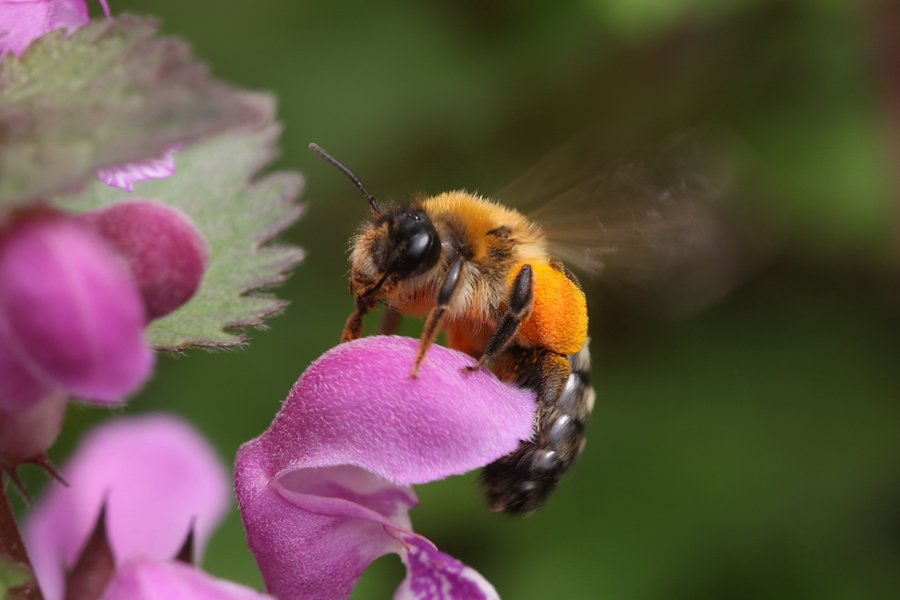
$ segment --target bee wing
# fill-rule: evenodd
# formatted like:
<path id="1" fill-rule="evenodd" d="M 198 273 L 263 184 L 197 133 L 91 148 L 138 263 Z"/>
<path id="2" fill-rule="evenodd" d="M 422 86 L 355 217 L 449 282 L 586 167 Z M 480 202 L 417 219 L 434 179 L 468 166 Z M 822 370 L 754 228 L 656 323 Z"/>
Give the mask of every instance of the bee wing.
<path id="1" fill-rule="evenodd" d="M 620 160 L 598 167 L 584 139 L 562 148 L 497 196 L 506 199 L 513 195 L 531 206 L 550 196 L 529 215 L 544 228 L 551 254 L 589 275 L 600 276 L 604 284 L 625 289 L 674 312 L 687 312 L 704 307 L 730 291 L 746 269 L 735 223 L 726 216 L 734 165 L 725 151 L 712 152 L 709 143 L 700 144 L 697 137 L 681 134 L 630 159 Z"/>

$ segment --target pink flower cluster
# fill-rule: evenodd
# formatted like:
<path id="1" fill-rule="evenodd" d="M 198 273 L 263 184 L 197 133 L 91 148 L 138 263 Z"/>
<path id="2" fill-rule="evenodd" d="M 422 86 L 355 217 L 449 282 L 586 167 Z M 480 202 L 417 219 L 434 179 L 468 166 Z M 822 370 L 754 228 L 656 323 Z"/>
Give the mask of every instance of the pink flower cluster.
<path id="1" fill-rule="evenodd" d="M 199 231 L 185 215 L 160 203 L 142 200 L 123 203 L 74 217 L 36 205 L 0 216 L 0 469 L 14 474 L 17 464 L 43 461 L 43 453 L 58 435 L 69 396 L 99 403 L 118 403 L 138 389 L 151 373 L 155 358 L 144 333 L 146 324 L 185 303 L 195 293 L 207 264 L 208 252 Z M 0 0 L 0 61 L 7 52 L 20 57 L 35 39 L 61 28 L 70 34 L 90 21 L 86 0 Z M 96 175 L 107 184 L 131 192 L 134 182 L 172 176 L 175 172 L 174 154 L 182 149 L 177 143 L 159 157 L 99 170 Z M 106 0 L 99 0 L 108 19 L 110 14 Z"/>
<path id="2" fill-rule="evenodd" d="M 75 217 L 45 208 L 37 201 L 31 206 L 0 214 L 0 469 L 14 474 L 16 466 L 26 461 L 46 464 L 42 454 L 58 435 L 69 396 L 98 403 L 118 403 L 138 389 L 151 373 L 155 358 L 143 331 L 150 320 L 164 316 L 186 302 L 197 289 L 209 258 L 205 242 L 193 223 L 179 211 L 152 201 L 142 200 L 122 203 Z M 86 0 L 0 0 L 0 61 L 8 52 L 21 57 L 35 39 L 61 28 L 70 34 L 90 21 Z M 174 154 L 182 149 L 177 143 L 159 157 L 98 170 L 97 176 L 109 185 L 131 192 L 133 183 L 152 178 L 168 178 L 176 172 Z M 111 15 L 106 0 L 99 0 L 108 20 Z"/>
<path id="3" fill-rule="evenodd" d="M 69 396 L 98 403 L 116 403 L 138 390 L 153 369 L 154 355 L 144 332 L 148 322 L 175 310 L 196 292 L 208 261 L 208 250 L 199 231 L 185 214 L 169 206 L 149 200 L 134 200 L 74 216 L 37 207 L 12 215 L 0 230 L 0 459 L 8 469 L 41 453 L 56 436 L 61 417 L 49 418 L 62 411 Z M 34 421 L 42 426 L 39 433 L 26 425 Z M 18 438 L 30 438 L 29 445 Z"/>

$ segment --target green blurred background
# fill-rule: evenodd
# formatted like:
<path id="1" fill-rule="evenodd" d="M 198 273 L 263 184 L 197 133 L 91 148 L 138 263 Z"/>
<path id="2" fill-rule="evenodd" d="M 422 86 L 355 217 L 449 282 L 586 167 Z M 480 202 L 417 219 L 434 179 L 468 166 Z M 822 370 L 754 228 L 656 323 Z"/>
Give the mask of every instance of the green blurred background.
<path id="1" fill-rule="evenodd" d="M 245 88 L 275 91 L 279 98 L 283 153 L 275 166 L 305 173 L 307 214 L 282 237 L 306 248 L 308 256 L 278 293 L 292 304 L 241 350 L 161 358 L 156 378 L 121 413 L 172 410 L 196 423 L 230 463 L 239 445 L 265 430 L 291 385 L 310 362 L 336 343 L 353 303 L 347 291 L 347 240 L 368 211 L 363 199 L 347 180 L 306 149 L 315 140 L 356 171 L 377 198 L 402 200 L 416 193 L 465 187 L 487 193 L 498 190 L 557 145 L 590 126 L 609 133 L 597 142 L 612 152 L 675 129 L 710 123 L 736 133 L 753 159 L 757 209 L 786 225 L 784 245 L 770 264 L 725 300 L 703 314 L 666 321 L 598 293 L 591 296 L 593 372 L 598 401 L 585 453 L 552 500 L 534 517 L 523 521 L 487 512 L 473 474 L 418 487 L 422 505 L 411 513 L 415 529 L 486 576 L 506 599 L 899 598 L 900 586 L 900 292 L 896 275 L 900 250 L 899 155 L 891 152 L 891 116 L 900 117 L 900 63 L 887 61 L 900 12 L 887 6 L 837 0 L 579 0 L 389 0 L 380 2 L 309 0 L 112 0 L 113 11 L 158 15 L 165 33 L 187 38 L 217 76 Z M 205 565 L 212 573 L 261 588 L 262 584 L 235 509 L 208 549 Z M 389 598 L 404 572 L 394 555 L 381 559 L 366 573 L 353 598 Z M 104 410 L 74 407 L 51 457 L 61 462 L 85 428 L 109 416 Z"/>

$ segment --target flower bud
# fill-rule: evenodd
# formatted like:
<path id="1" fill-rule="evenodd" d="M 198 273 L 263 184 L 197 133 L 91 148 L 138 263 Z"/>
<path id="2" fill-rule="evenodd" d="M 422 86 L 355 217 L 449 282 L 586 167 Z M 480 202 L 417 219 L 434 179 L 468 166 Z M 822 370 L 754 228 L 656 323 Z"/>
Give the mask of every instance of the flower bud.
<path id="1" fill-rule="evenodd" d="M 173 207 L 151 200 L 136 200 L 118 203 L 106 208 L 81 214 L 76 219 L 97 233 L 124 259 L 139 289 L 145 304 L 148 321 L 170 313 L 188 301 L 198 289 L 208 262 L 209 252 L 202 235 L 187 215 Z"/>
<path id="2" fill-rule="evenodd" d="M 0 464 L 4 469 L 13 470 L 20 464 L 37 461 L 55 441 L 60 431 L 64 420 L 68 398 L 64 391 L 56 390 L 49 393 L 27 408 L 15 410 L 0 409 Z"/>
<path id="3" fill-rule="evenodd" d="M 106 402 L 120 401 L 141 386 L 152 370 L 154 356 L 144 335 L 146 319 L 143 303 L 133 280 L 113 251 L 97 236 L 68 217 L 53 213 L 42 213 L 19 218 L 0 233 L 0 320 L 6 324 L 7 349 L 13 349 L 20 365 L 25 365 L 32 377 L 85 399 Z"/>

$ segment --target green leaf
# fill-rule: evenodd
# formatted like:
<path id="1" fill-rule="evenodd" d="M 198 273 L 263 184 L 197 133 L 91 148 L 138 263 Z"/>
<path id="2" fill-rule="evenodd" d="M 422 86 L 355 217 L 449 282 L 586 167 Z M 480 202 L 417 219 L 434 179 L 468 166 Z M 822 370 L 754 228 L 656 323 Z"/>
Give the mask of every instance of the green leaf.
<path id="1" fill-rule="evenodd" d="M 303 257 L 301 249 L 284 245 L 263 245 L 299 217 L 303 208 L 293 202 L 302 187 L 302 178 L 296 173 L 274 173 L 252 182 L 253 176 L 275 156 L 274 143 L 280 128 L 272 124 L 262 130 L 243 129 L 218 136 L 176 154 L 177 174 L 167 179 L 135 183 L 133 197 L 154 199 L 178 207 L 191 217 L 204 235 L 210 250 L 210 262 L 200 288 L 191 300 L 173 313 L 151 324 L 147 331 L 156 350 L 177 351 L 187 347 L 225 347 L 244 343 L 245 337 L 222 330 L 230 327 L 261 326 L 264 318 L 282 308 L 285 303 L 268 294 L 245 294 L 250 291 L 280 282 L 286 278 L 286 272 Z M 103 207 L 129 198 L 128 194 L 95 181 L 76 198 L 60 198 L 57 204 L 70 210 L 80 211 Z"/>
<path id="2" fill-rule="evenodd" d="M 11 562 L 0 555 L 0 600 L 6 600 L 9 596 L 8 592 L 10 589 L 20 587 L 26 584 L 31 579 L 30 571 L 24 566 Z"/>
<path id="3" fill-rule="evenodd" d="M 209 78 L 206 66 L 194 58 L 187 43 L 173 38 L 154 38 L 157 27 L 156 21 L 126 15 L 116 20 L 91 23 L 67 38 L 61 30 L 37 39 L 20 58 L 7 54 L 0 64 L 0 207 L 20 204 L 57 193 L 78 189 L 93 178 L 96 169 L 158 156 L 175 142 L 192 142 L 237 125 L 265 122 L 270 105 L 263 97 L 239 92 Z"/>

